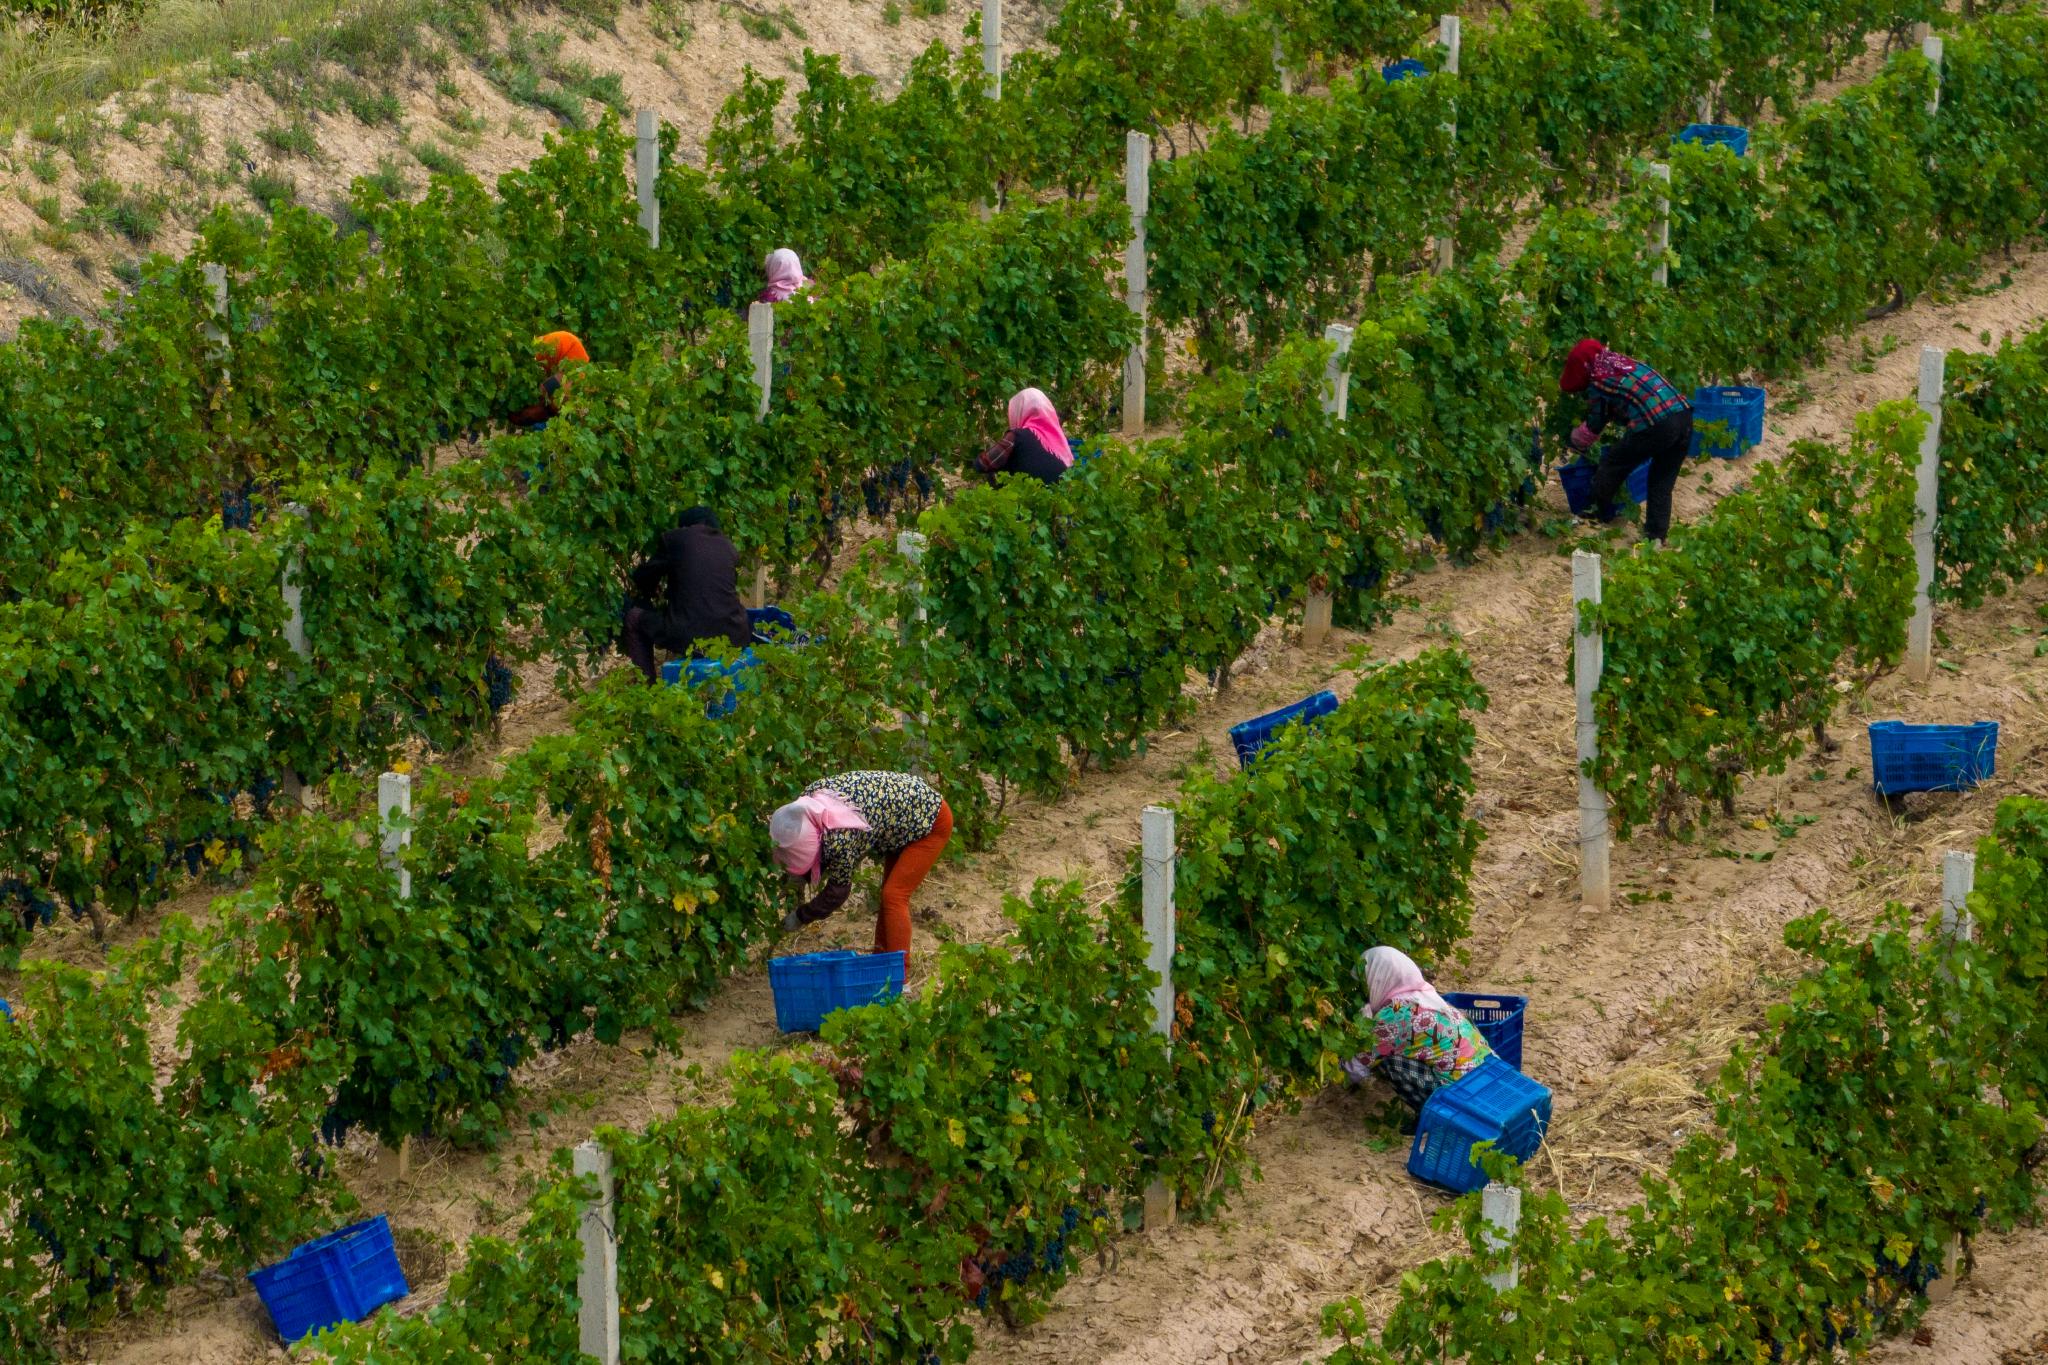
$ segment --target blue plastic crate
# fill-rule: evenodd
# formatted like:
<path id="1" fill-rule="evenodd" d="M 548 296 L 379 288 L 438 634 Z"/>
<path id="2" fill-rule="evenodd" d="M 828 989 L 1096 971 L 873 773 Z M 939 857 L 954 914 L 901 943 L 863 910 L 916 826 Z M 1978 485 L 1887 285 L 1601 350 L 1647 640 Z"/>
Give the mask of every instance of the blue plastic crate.
<path id="1" fill-rule="evenodd" d="M 824 1017 L 836 1010 L 895 999 L 901 994 L 906 975 L 906 954 L 901 952 L 871 953 L 837 950 L 772 958 L 769 965 L 778 1029 L 788 1033 L 817 1031 Z"/>
<path id="2" fill-rule="evenodd" d="M 325 1327 L 360 1320 L 386 1304 L 405 1297 L 410 1290 L 400 1266 L 387 1219 L 381 1215 L 322 1236 L 295 1249 L 283 1262 L 250 1272 L 248 1278 L 266 1307 L 281 1338 L 289 1344 Z"/>
<path id="3" fill-rule="evenodd" d="M 672 660 L 663 664 L 661 670 L 662 682 L 673 685 L 684 682 L 693 689 L 704 680 L 723 677 L 731 683 L 722 694 L 712 696 L 706 707 L 706 717 L 716 719 L 730 714 L 737 709 L 739 692 L 750 685 L 744 675 L 760 662 L 749 646 L 728 662 L 722 663 L 709 659 Z"/>
<path id="4" fill-rule="evenodd" d="M 1704 453 L 1726 459 L 1735 459 L 1762 442 L 1767 391 L 1759 387 L 1737 386 L 1712 386 L 1696 389 L 1692 397 L 1694 426 L 1688 455 L 1696 457 Z M 1704 422 L 1724 422 L 1731 430 L 1733 440 L 1709 444 L 1700 428 Z"/>
<path id="5" fill-rule="evenodd" d="M 0 998 L 0 1018 L 4 1018 L 10 1021 L 13 1019 L 13 1012 L 10 1005 L 4 998 Z"/>
<path id="6" fill-rule="evenodd" d="M 1231 727 L 1228 734 L 1243 767 L 1249 767 L 1262 748 L 1283 728 L 1297 721 L 1311 723 L 1337 710 L 1339 703 L 1334 693 L 1325 690 L 1290 705 Z"/>
<path id="7" fill-rule="evenodd" d="M 1696 123 L 1688 125 L 1673 137 L 1675 143 L 1690 143 L 1707 147 L 1721 146 L 1727 148 L 1737 157 L 1746 155 L 1749 144 L 1749 130 L 1744 126 Z"/>
<path id="8" fill-rule="evenodd" d="M 1075 466 L 1103 457 L 1104 449 L 1100 442 L 1089 443 L 1080 438 L 1069 437 L 1068 442 Z"/>
<path id="9" fill-rule="evenodd" d="M 1381 68 L 1381 74 L 1384 82 L 1390 84 L 1409 78 L 1424 76 L 1429 73 L 1429 68 L 1423 61 L 1413 58 L 1404 58 L 1385 65 Z"/>
<path id="10" fill-rule="evenodd" d="M 1460 1193 L 1484 1186 L 1487 1177 L 1471 1159 L 1472 1146 L 1488 1140 L 1501 1152 L 1525 1162 L 1539 1147 L 1551 1117 L 1551 1092 L 1504 1061 L 1491 1058 L 1461 1080 L 1436 1090 L 1423 1106 L 1408 1163 L 1411 1175 Z"/>
<path id="11" fill-rule="evenodd" d="M 798 634 L 795 621 L 789 613 L 778 606 L 772 605 L 747 609 L 747 616 L 755 643 L 774 643 L 798 638 Z"/>
<path id="12" fill-rule="evenodd" d="M 1558 477 L 1565 492 L 1570 511 L 1576 516 L 1588 515 L 1592 512 L 1591 490 L 1597 462 L 1587 459 L 1558 467 Z M 1649 461 L 1645 461 L 1626 477 L 1621 491 L 1635 503 L 1646 503 L 1648 494 Z M 1612 521 L 1619 512 L 1619 506 L 1611 504 L 1601 515 L 1601 521 Z"/>
<path id="13" fill-rule="evenodd" d="M 1528 1002 L 1527 997 L 1517 995 L 1483 994 L 1441 991 L 1443 999 L 1461 1012 L 1477 1029 L 1500 1058 L 1517 1069 L 1521 1067 L 1524 1021 Z"/>
<path id="14" fill-rule="evenodd" d="M 1911 724 L 1898 721 L 1880 721 L 1868 725 L 1874 786 L 1878 794 L 1886 796 L 1915 791 L 1957 791 L 1969 789 L 1995 773 L 1995 756 L 1999 725 L 1994 720 L 1961 725 Z"/>

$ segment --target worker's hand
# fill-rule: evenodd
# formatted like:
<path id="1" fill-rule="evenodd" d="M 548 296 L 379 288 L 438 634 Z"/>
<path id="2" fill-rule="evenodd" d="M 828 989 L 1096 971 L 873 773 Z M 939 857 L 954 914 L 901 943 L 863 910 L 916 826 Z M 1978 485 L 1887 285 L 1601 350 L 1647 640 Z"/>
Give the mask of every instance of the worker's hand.
<path id="1" fill-rule="evenodd" d="M 1597 442 L 1597 434 L 1584 423 L 1579 423 L 1570 434 L 1570 443 L 1575 450 L 1584 451 L 1591 448 Z"/>

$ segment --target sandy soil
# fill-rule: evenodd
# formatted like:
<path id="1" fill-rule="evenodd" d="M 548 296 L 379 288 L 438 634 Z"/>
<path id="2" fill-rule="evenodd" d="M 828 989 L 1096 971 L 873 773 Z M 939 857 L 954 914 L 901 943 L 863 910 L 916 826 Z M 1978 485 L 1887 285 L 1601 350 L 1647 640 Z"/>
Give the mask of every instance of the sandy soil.
<path id="1" fill-rule="evenodd" d="M 1932 906 L 1939 853 L 1981 835 L 2001 795 L 2048 789 L 2039 760 L 2048 743 L 2047 667 L 2033 656 L 2048 584 L 2037 579 L 2012 598 L 1942 618 L 1944 667 L 1924 690 L 1889 677 L 1837 719 L 1841 750 L 1745 788 L 1736 822 L 1718 822 L 1690 845 L 1642 837 L 1616 851 L 1616 908 L 1590 916 L 1577 904 L 1570 690 L 1563 683 L 1569 596 L 1568 546 L 1533 530 L 1473 566 L 1433 568 L 1403 587 L 1409 603 L 1392 624 L 1363 638 L 1340 630 L 1314 651 L 1269 626 L 1239 663 L 1233 685 L 1130 764 L 1088 775 L 1060 802 L 1022 801 L 997 849 L 943 864 L 920 900 L 920 932 L 979 942 L 1002 934 L 1001 898 L 1044 876 L 1077 876 L 1105 895 L 1124 868 L 1144 803 L 1172 798 L 1189 763 L 1225 763 L 1227 726 L 1326 684 L 1346 693 L 1353 650 L 1388 659 L 1453 639 L 1470 653 L 1494 701 L 1480 718 L 1475 811 L 1489 834 L 1473 884 L 1479 909 L 1458 984 L 1533 996 L 1526 1066 L 1557 1090 L 1557 1126 L 1536 1174 L 1586 1216 L 1626 1206 L 1641 1170 L 1658 1165 L 1705 1113 L 1698 1090 L 1797 967 L 1776 942 L 1784 921 L 1822 905 L 1864 920 L 1889 899 Z M 1327 1300 L 1360 1292 L 1384 1308 L 1399 1270 L 1444 1248 L 1426 1226 L 1441 1197 L 1405 1177 L 1402 1149 L 1367 1121 L 1385 1096 L 1331 1092 L 1261 1127 L 1254 1150 L 1263 1174 L 1218 1221 L 1130 1238 L 1113 1270 L 1078 1275 L 1043 1322 L 1012 1335 L 992 1323 L 978 1358 L 991 1361 L 1274 1362 L 1317 1358 L 1316 1318 Z M 369 1212 L 387 1212 L 404 1235 L 418 1311 L 439 1299 L 464 1237 L 515 1228 L 521 1202 L 551 1153 L 605 1123 L 637 1126 L 718 1090 L 683 1073 L 739 1048 L 780 1046 L 763 971 L 739 976 L 687 1029 L 680 1054 L 655 1055 L 642 1038 L 608 1049 L 587 1040 L 526 1067 L 519 1079 L 532 1124 L 489 1154 L 422 1142 L 411 1179 L 392 1181 L 363 1137 L 345 1153 L 345 1179 Z M 1766 446 L 1743 461 L 1688 472 L 1678 514 L 1692 519 L 1795 437 L 1838 437 L 1856 410 L 1911 390 L 1922 343 L 1973 348 L 2048 312 L 2048 254 L 1993 269 L 1984 292 L 1919 303 L 1842 345 L 1791 413 L 1774 406 Z M 1891 811 L 1870 796 L 1861 721 L 1888 716 L 1938 721 L 1992 716 L 2004 723 L 1999 779 L 1970 795 L 1910 798 Z M 123 1323 L 79 1346 L 94 1361 L 242 1362 L 277 1354 L 254 1297 L 230 1284 L 205 1283 L 181 1289 L 168 1315 Z M 1966 1289 L 1929 1319 L 1934 1341 L 1977 1342 L 1931 1359 L 1983 1359 L 2048 1327 L 2048 1298 L 2018 1242 L 1987 1246 Z M 507 714 L 504 740 L 513 747 L 566 722 L 566 705 L 546 691 Z M 859 938 L 859 920 L 840 917 L 786 945 L 801 952 Z M 1554 487 L 1535 521 L 1555 524 L 1562 502 Z"/>
<path id="2" fill-rule="evenodd" d="M 1962 665 L 1919 690 L 1889 678 L 1838 725 L 1842 752 L 1747 788 L 1736 825 L 1719 824 L 1690 846 L 1643 838 L 1616 851 L 1617 908 L 1591 917 L 1577 906 L 1570 692 L 1563 681 L 1570 584 L 1565 546 L 1532 530 L 1472 567 L 1437 567 L 1404 587 L 1412 602 L 1390 626 L 1363 637 L 1340 631 L 1316 651 L 1269 627 L 1239 664 L 1235 683 L 1131 764 L 1086 776 L 1061 802 L 1021 801 L 998 849 L 945 863 L 920 898 L 920 933 L 985 942 L 1005 931 L 1000 900 L 1044 876 L 1078 876 L 1105 895 L 1126 864 L 1143 804 L 1173 797 L 1188 763 L 1225 764 L 1227 726 L 1327 684 L 1346 693 L 1353 649 L 1390 659 L 1448 639 L 1463 642 L 1494 698 L 1480 725 L 1478 815 L 1489 832 L 1474 885 L 1479 908 L 1462 983 L 1534 996 L 1527 1066 L 1557 1088 L 1557 1127 L 1542 1166 L 1584 1215 L 1623 1207 L 1642 1168 L 1658 1165 L 1704 1112 L 1697 1093 L 1732 1044 L 1756 1027 L 1776 981 L 1796 968 L 1774 944 L 1783 921 L 1822 904 L 1865 918 L 1888 898 L 1932 904 L 1938 855 L 1981 834 L 2000 795 L 2042 788 L 2044 666 L 2032 656 L 2044 583 L 1975 613 L 1945 617 L 1943 657 Z M 991 1323 L 979 1358 L 995 1361 L 1290 1361 L 1313 1357 L 1320 1305 L 1349 1292 L 1386 1302 L 1398 1271 L 1441 1248 L 1425 1218 L 1442 1200 L 1401 1172 L 1402 1149 L 1368 1127 L 1365 1111 L 1384 1097 L 1331 1093 L 1262 1127 L 1255 1150 L 1264 1173 L 1218 1221 L 1129 1239 L 1113 1272 L 1078 1275 L 1044 1322 L 1012 1336 Z M 718 1090 L 685 1074 L 743 1047 L 779 1047 L 764 971 L 737 977 L 707 1011 L 686 1021 L 682 1051 L 657 1055 L 643 1037 L 609 1049 L 588 1040 L 526 1066 L 519 1078 L 530 1122 L 491 1154 L 421 1142 L 411 1178 L 394 1181 L 363 1137 L 344 1154 L 345 1179 L 369 1211 L 391 1215 L 416 1290 L 403 1312 L 438 1302 L 467 1236 L 510 1232 L 548 1156 L 605 1123 L 637 1127 Z M 1978 349 L 2048 312 L 2048 256 L 2016 260 L 2009 285 L 1947 301 L 1922 301 L 1838 348 L 1832 363 L 1774 398 L 1766 447 L 1742 462 L 1687 474 L 1677 514 L 1692 519 L 1795 437 L 1838 438 L 1857 410 L 1911 392 L 1921 344 Z M 688 48 L 664 57 L 644 11 L 630 8 L 615 34 L 569 39 L 565 54 L 624 76 L 629 102 L 658 108 L 694 144 L 747 59 L 778 75 L 801 42 L 764 43 L 701 4 Z M 2000 779 L 1970 796 L 1917 799 L 1888 812 L 1868 794 L 1863 714 L 1933 720 L 1993 716 L 2005 723 Z M 244 1362 L 282 1357 L 253 1294 L 217 1278 L 178 1290 L 168 1314 L 125 1322 L 75 1344 L 82 1358 L 111 1362 Z M 2040 1232 L 1980 1247 L 1976 1276 L 1928 1318 L 1934 1348 L 1897 1347 L 1918 1359 L 1987 1361 L 2048 1331 L 2048 1290 L 2029 1274 Z M 847 53 L 849 67 L 893 78 L 932 36 L 955 38 L 965 11 L 885 30 L 868 7 L 809 0 L 791 7 L 817 49 Z M 458 68 L 463 110 L 483 114 L 489 127 L 461 158 L 487 173 L 524 163 L 538 148 L 543 114 L 509 105 L 476 71 Z M 495 745 L 453 760 L 472 771 L 567 725 L 571 710 L 533 667 Z M 335 186 L 394 151 L 393 137 L 347 120 L 316 120 L 326 161 L 301 170 Z M 210 147 L 278 116 L 261 92 L 242 86 L 209 96 L 173 95 L 207 122 Z M 158 164 L 148 129 L 136 150 L 111 139 L 106 175 L 147 177 Z M 78 928 L 41 937 L 37 953 L 91 965 L 105 951 Z M 453 130 L 425 81 L 407 100 L 412 132 Z M 808 931 L 787 947 L 800 952 L 860 938 L 857 915 Z M 124 942 L 174 910 L 204 916 L 215 889 L 200 888 L 115 934 Z M 0 197 L 0 231 L 25 231 L 15 199 Z"/>

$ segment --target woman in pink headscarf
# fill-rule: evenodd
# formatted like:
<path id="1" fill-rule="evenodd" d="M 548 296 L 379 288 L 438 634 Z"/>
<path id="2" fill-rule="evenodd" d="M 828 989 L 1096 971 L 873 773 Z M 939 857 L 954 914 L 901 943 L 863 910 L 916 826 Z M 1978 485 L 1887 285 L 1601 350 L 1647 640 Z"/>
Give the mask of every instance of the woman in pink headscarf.
<path id="1" fill-rule="evenodd" d="M 810 286 L 810 282 L 804 273 L 798 254 L 788 248 L 777 248 L 766 257 L 764 269 L 766 285 L 757 296 L 757 301 L 772 304 L 782 303 Z"/>
<path id="2" fill-rule="evenodd" d="M 870 857 L 882 861 L 884 872 L 876 934 L 875 952 L 904 951 L 907 965 L 911 934 L 910 899 L 946 847 L 954 824 L 949 805 L 937 790 L 913 774 L 858 770 L 812 782 L 802 796 L 775 811 L 769 823 L 777 861 L 789 874 L 819 888 L 813 899 L 790 915 L 784 926 L 791 929 L 829 917 L 846 902 L 858 867 Z"/>
<path id="3" fill-rule="evenodd" d="M 1362 955 L 1359 968 L 1368 990 L 1368 1010 L 1376 1033 L 1375 1048 L 1344 1064 L 1347 1074 L 1360 1081 L 1374 1071 L 1387 1080 L 1401 1100 L 1418 1114 L 1435 1089 L 1463 1078 L 1494 1053 L 1474 1025 L 1430 987 L 1417 964 L 1398 948 L 1375 945 Z M 1414 1120 L 1404 1124 L 1403 1132 L 1414 1132 Z"/>
<path id="4" fill-rule="evenodd" d="M 1032 387 L 1018 391 L 1008 402 L 1009 432 L 976 461 L 992 482 L 998 472 L 1028 475 L 1049 485 L 1057 483 L 1074 461 L 1072 449 L 1052 402 L 1042 390 Z"/>

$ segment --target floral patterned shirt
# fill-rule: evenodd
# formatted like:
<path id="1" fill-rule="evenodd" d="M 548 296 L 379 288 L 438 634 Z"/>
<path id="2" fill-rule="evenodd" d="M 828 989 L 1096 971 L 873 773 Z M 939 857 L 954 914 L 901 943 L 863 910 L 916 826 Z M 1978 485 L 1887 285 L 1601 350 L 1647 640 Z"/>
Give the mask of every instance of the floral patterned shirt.
<path id="1" fill-rule="evenodd" d="M 805 788 L 806 795 L 828 788 L 844 797 L 872 827 L 867 830 L 831 830 L 822 837 L 820 879 L 825 884 L 850 885 L 861 863 L 870 857 L 886 858 L 931 833 L 943 803 L 939 792 L 914 774 L 880 771 L 851 772 L 822 779 Z"/>
<path id="2" fill-rule="evenodd" d="M 1494 1053 L 1475 1026 L 1453 1008 L 1448 1014 L 1423 1007 L 1411 1000 L 1392 1001 L 1373 1016 L 1376 1038 L 1374 1062 L 1399 1055 L 1424 1060 L 1441 1072 L 1447 1082 L 1461 1079 Z"/>

